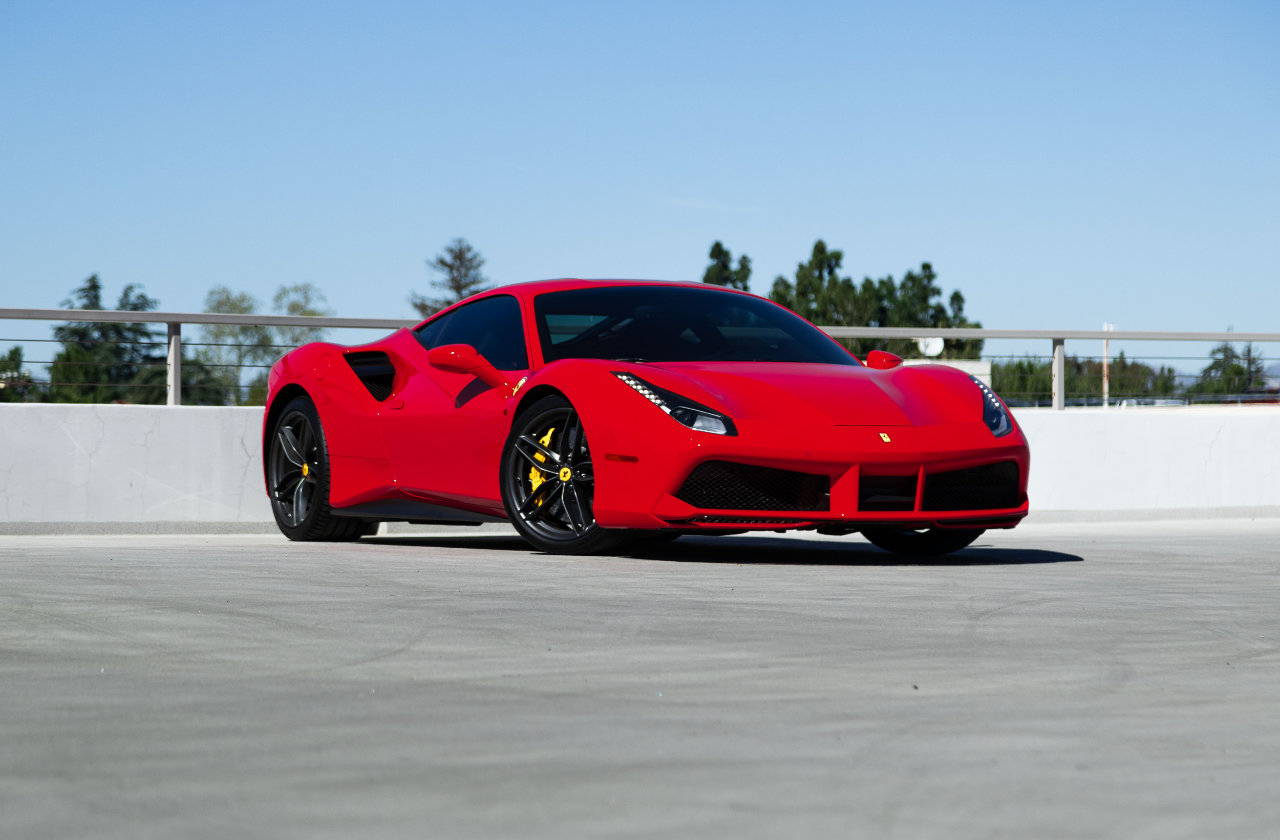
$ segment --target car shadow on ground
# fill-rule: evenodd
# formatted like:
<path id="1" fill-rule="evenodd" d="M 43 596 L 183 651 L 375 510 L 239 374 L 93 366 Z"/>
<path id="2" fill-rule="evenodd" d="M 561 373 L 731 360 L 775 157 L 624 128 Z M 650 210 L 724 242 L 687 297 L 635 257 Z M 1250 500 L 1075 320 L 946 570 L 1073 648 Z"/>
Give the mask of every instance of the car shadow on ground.
<path id="1" fill-rule="evenodd" d="M 906 565 L 953 566 L 980 565 L 1015 565 L 1072 562 L 1083 562 L 1083 558 L 1072 554 L 1041 549 L 1007 548 L 979 544 L 948 555 L 934 556 L 895 554 L 860 541 L 812 540 L 761 537 L 683 537 L 675 542 L 646 545 L 642 543 L 627 545 L 619 555 L 674 562 L 788 565 L 892 566 Z"/>
<path id="2" fill-rule="evenodd" d="M 610 556 L 668 562 L 782 565 L 880 566 L 959 566 L 1040 564 L 1084 561 L 1079 555 L 1048 550 L 984 545 L 981 540 L 975 545 L 952 554 L 940 556 L 918 556 L 893 554 L 861 541 L 809 540 L 792 538 L 686 536 L 676 541 L 652 543 L 632 542 L 613 552 Z M 479 550 L 533 552 L 531 545 L 515 535 L 469 536 L 433 535 L 407 536 L 364 538 L 362 544 L 475 549 Z"/>

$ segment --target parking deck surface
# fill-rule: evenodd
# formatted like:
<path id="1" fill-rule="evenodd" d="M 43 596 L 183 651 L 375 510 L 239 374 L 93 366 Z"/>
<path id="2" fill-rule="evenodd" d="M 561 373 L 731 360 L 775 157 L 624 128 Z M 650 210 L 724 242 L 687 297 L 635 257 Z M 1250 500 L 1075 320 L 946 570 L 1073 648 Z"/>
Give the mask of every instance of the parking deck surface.
<path id="1" fill-rule="evenodd" d="M 1275 837 L 1280 828 L 1280 521 L 1237 521 L 1030 526 L 985 536 L 970 550 L 938 560 L 896 558 L 856 538 L 758 536 L 689 539 L 605 558 L 541 556 L 502 530 L 374 539 L 347 545 L 291 544 L 277 537 L 0 537 L 0 818 L 5 838 L 282 837 L 1089 837 Z"/>

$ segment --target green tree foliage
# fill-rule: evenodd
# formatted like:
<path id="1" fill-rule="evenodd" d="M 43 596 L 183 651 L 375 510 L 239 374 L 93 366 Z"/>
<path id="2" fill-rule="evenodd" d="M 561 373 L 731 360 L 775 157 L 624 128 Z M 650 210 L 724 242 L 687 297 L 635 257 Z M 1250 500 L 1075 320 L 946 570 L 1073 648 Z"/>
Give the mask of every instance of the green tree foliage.
<path id="1" fill-rule="evenodd" d="M 981 323 L 968 321 L 964 313 L 965 299 L 959 291 L 953 292 L 946 307 L 941 301 L 943 292 L 936 282 L 937 276 L 930 263 L 922 263 L 919 271 L 909 270 L 898 283 L 890 275 L 875 281 L 865 277 L 861 284 L 840 275 L 844 255 L 842 251 L 828 249 L 824 241 L 818 239 L 807 262 L 798 264 L 794 282 L 782 276 L 775 278 L 770 298 L 819 326 L 930 327 L 980 327 Z M 909 340 L 853 339 L 844 341 L 855 353 L 862 354 L 874 349 L 887 350 L 905 358 L 921 356 L 915 342 Z M 980 356 L 983 342 L 979 340 L 948 340 L 944 344 L 943 358 L 976 358 Z"/>
<path id="2" fill-rule="evenodd" d="M 704 274 L 702 282 L 745 291 L 749 289 L 749 283 L 752 271 L 750 258 L 744 254 L 740 255 L 736 269 L 732 265 L 732 253 L 719 241 L 715 241 L 711 247 L 709 255 L 711 262 Z"/>
<path id="3" fill-rule="evenodd" d="M 1211 362 L 1202 371 L 1197 380 L 1187 391 L 1191 395 L 1241 394 L 1260 389 L 1265 378 L 1263 357 L 1251 343 L 1246 343 L 1243 350 L 1238 351 L 1230 342 L 1214 346 L 1210 353 Z"/>
<path id="4" fill-rule="evenodd" d="M 202 346 L 199 350 L 199 358 L 213 373 L 233 402 L 242 405 L 262 405 L 265 401 L 268 371 L 262 368 L 291 348 L 324 339 L 328 331 L 322 327 L 286 327 L 207 325 L 202 328 Z M 310 282 L 287 286 L 282 285 L 274 295 L 272 309 L 276 314 L 305 317 L 319 317 L 333 314 L 325 307 L 326 299 L 321 290 Z M 209 290 L 204 312 L 247 315 L 258 314 L 259 302 L 246 292 L 234 292 L 224 285 Z"/>
<path id="5" fill-rule="evenodd" d="M 55 402 L 100 403 L 116 401 L 138 403 L 162 403 L 166 401 L 167 358 L 165 337 L 143 323 L 70 322 L 54 329 L 54 336 L 63 346 L 55 355 L 50 370 L 49 398 Z M 225 405 L 226 393 L 204 365 L 194 359 L 183 359 L 183 389 L 192 388 L 191 398 L 183 397 L 186 404 Z M 73 309 L 103 310 L 101 281 L 96 274 L 91 276 L 60 305 Z M 123 290 L 116 307 L 117 311 L 145 312 L 154 310 L 159 302 L 143 293 L 138 285 L 128 285 Z"/>
<path id="6" fill-rule="evenodd" d="M 202 346 L 196 350 L 196 358 L 205 365 L 232 397 L 232 402 L 246 404 L 246 395 L 242 386 L 245 372 L 253 369 L 244 366 L 267 364 L 275 357 L 272 330 L 264 326 L 204 325 L 201 329 Z M 225 286 L 216 286 L 207 294 L 204 312 L 211 313 L 251 315 L 258 312 L 258 302 L 248 293 L 235 293 Z"/>
<path id="7" fill-rule="evenodd" d="M 273 311 L 282 315 L 310 317 L 332 316 L 332 311 L 325 306 L 326 299 L 320 289 L 309 282 L 288 286 L 281 286 L 273 297 Z M 277 327 L 273 329 L 275 344 L 287 347 L 296 347 L 307 343 L 324 340 L 327 331 L 324 327 Z"/>
<path id="8" fill-rule="evenodd" d="M 22 402 L 33 401 L 39 394 L 38 387 L 32 378 L 31 372 L 23 367 L 23 348 L 19 346 L 12 346 L 6 355 L 0 358 L 0 402 Z"/>
<path id="9" fill-rule="evenodd" d="M 141 403 L 162 403 L 166 400 L 164 387 L 137 387 L 139 373 L 144 367 L 164 363 L 164 338 L 145 324 L 71 322 L 53 329 L 55 338 L 62 343 L 62 348 L 54 357 L 50 370 L 50 399 L 55 402 L 90 403 L 121 401 Z M 103 310 L 103 287 L 98 275 L 93 274 L 62 303 L 63 307 L 86 310 Z M 120 311 L 144 312 L 154 310 L 159 302 L 143 293 L 137 285 L 128 285 L 123 290 L 116 307 Z"/>
<path id="10" fill-rule="evenodd" d="M 1052 362 L 1028 356 L 1021 359 L 992 362 L 992 386 L 994 391 L 1011 404 L 1049 404 L 1052 398 Z M 1129 398 L 1166 398 L 1176 395 L 1179 390 L 1176 371 L 1170 367 L 1154 368 L 1147 364 L 1130 360 L 1121 352 L 1109 365 L 1109 397 L 1114 401 Z M 1101 402 L 1103 373 L 1101 360 L 1068 356 L 1064 359 L 1065 377 L 1065 399 Z"/>
<path id="11" fill-rule="evenodd" d="M 459 301 L 485 290 L 488 279 L 480 271 L 486 261 L 464 238 L 457 238 L 447 245 L 443 252 L 427 263 L 429 268 L 442 275 L 441 279 L 433 280 L 431 284 L 445 293 L 443 297 L 428 298 L 412 292 L 409 299 L 412 306 L 424 318 Z"/>

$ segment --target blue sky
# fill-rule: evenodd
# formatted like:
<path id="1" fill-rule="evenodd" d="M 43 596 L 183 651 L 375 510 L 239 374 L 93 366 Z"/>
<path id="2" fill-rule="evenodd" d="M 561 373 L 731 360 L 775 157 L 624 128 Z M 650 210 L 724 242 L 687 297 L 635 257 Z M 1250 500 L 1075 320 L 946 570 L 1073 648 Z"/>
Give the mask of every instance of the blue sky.
<path id="1" fill-rule="evenodd" d="M 844 251 L 849 275 L 879 277 L 932 261 L 946 290 L 962 289 L 971 316 L 992 327 L 1098 328 L 1105 319 L 1127 329 L 1280 330 L 1280 154 L 1280 6 L 1259 3 L 1141 4 L 623 4 L 11 3 L 0 5 L 0 306 L 56 306 L 86 275 L 98 271 L 114 296 L 125 283 L 140 283 L 169 310 L 199 310 L 208 288 L 222 283 L 267 300 L 280 283 L 314 282 L 340 315 L 409 317 L 409 291 L 427 291 L 425 260 L 458 235 L 480 248 L 495 283 L 563 276 L 698 279 L 716 238 L 756 263 L 753 291 L 766 292 L 775 274 L 791 274 L 819 236 Z"/>

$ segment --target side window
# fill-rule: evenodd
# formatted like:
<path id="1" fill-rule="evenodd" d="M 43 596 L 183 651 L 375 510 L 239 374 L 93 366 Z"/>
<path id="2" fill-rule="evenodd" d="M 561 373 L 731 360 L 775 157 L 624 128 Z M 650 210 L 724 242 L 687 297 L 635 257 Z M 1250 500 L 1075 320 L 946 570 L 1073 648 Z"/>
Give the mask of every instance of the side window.
<path id="1" fill-rule="evenodd" d="M 439 337 L 444 327 L 452 317 L 453 313 L 436 318 L 415 331 L 415 336 L 421 345 L 428 350 L 432 349 L 440 344 Z"/>
<path id="2" fill-rule="evenodd" d="M 499 295 L 468 304 L 453 311 L 435 334 L 429 346 L 421 333 L 418 340 L 430 347 L 455 344 L 466 344 L 475 347 L 495 368 L 508 371 L 523 370 L 529 368 L 523 325 L 518 301 L 513 296 Z M 422 334 L 435 327 L 436 321 L 423 328 Z"/>

